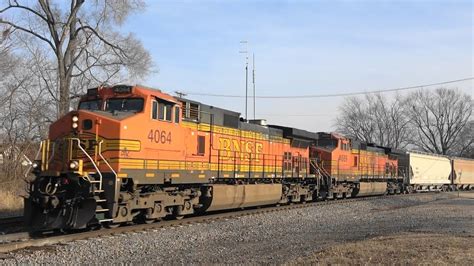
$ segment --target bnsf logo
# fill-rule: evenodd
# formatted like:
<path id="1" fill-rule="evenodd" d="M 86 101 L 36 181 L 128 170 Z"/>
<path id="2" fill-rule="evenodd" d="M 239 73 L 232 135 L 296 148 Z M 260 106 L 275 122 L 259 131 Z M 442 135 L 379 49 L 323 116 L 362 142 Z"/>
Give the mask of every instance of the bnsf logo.
<path id="1" fill-rule="evenodd" d="M 223 160 L 230 160 L 236 158 L 240 158 L 240 160 L 247 161 L 251 159 L 256 162 L 260 161 L 260 156 L 263 151 L 263 144 L 258 142 L 247 141 L 243 140 L 241 141 L 233 139 L 223 138 L 219 138 L 219 142 L 220 158 Z"/>

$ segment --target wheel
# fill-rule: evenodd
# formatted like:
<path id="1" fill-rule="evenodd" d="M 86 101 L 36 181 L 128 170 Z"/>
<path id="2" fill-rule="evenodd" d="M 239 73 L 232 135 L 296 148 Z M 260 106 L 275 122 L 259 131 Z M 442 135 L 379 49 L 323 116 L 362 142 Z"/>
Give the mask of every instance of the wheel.
<path id="1" fill-rule="evenodd" d="M 182 213 L 184 208 L 182 207 L 184 206 L 175 206 L 173 210 L 173 218 L 177 220 L 181 220 L 184 216 Z"/>
<path id="2" fill-rule="evenodd" d="M 155 219 L 144 219 L 144 223 L 147 224 L 151 224 L 155 222 L 157 220 Z"/>
<path id="3" fill-rule="evenodd" d="M 104 226 L 109 229 L 111 229 L 118 228 L 121 224 L 122 223 L 117 223 L 107 222 L 109 223 L 105 223 Z"/>

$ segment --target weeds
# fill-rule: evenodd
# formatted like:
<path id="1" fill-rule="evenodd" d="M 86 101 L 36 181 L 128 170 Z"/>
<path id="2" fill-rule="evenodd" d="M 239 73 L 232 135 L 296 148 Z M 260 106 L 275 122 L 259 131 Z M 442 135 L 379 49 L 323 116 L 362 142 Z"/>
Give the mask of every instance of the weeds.
<path id="1" fill-rule="evenodd" d="M 0 183 L 0 217 L 5 217 L 22 215 L 23 211 L 23 197 L 21 197 L 25 195 L 24 187 L 24 181 L 21 180 L 13 182 Z"/>

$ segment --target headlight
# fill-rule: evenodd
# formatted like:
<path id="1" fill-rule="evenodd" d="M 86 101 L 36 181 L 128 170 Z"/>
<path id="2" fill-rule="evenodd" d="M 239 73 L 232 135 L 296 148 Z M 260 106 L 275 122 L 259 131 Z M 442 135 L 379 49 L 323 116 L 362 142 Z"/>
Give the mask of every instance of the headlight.
<path id="1" fill-rule="evenodd" d="M 77 129 L 78 127 L 78 125 L 75 121 L 73 124 L 72 122 L 72 127 L 73 129 Z"/>
<path id="2" fill-rule="evenodd" d="M 76 161 L 71 161 L 69 165 L 69 168 L 72 170 L 77 170 L 79 167 L 79 163 Z"/>
<path id="3" fill-rule="evenodd" d="M 73 122 L 77 122 L 79 120 L 78 116 L 74 115 L 73 117 L 72 115 L 72 120 Z"/>

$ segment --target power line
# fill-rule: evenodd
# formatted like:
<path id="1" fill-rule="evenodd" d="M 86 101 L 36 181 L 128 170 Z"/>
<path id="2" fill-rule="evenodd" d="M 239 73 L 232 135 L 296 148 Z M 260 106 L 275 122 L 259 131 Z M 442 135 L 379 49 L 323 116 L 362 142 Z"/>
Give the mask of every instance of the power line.
<path id="1" fill-rule="evenodd" d="M 332 114 L 273 114 L 269 113 L 267 114 L 265 113 L 261 114 L 259 113 L 260 116 L 275 116 L 280 117 L 278 116 L 291 117 L 327 117 L 331 115 Z"/>
<path id="2" fill-rule="evenodd" d="M 364 91 L 345 93 L 324 94 L 308 95 L 293 95 L 281 96 L 275 95 L 273 96 L 269 95 L 255 96 L 256 98 L 267 99 L 278 99 L 280 98 L 284 99 L 295 98 L 315 98 L 334 97 L 351 96 L 368 94 L 379 93 L 393 92 L 400 91 L 409 90 L 426 87 L 449 84 L 454 83 L 471 80 L 474 80 L 474 77 L 460 79 L 441 82 L 427 84 L 405 87 L 368 91 Z M 216 97 L 237 98 L 245 98 L 246 96 L 237 95 L 215 94 L 209 93 L 189 92 L 185 92 L 189 95 L 202 96 Z"/>

